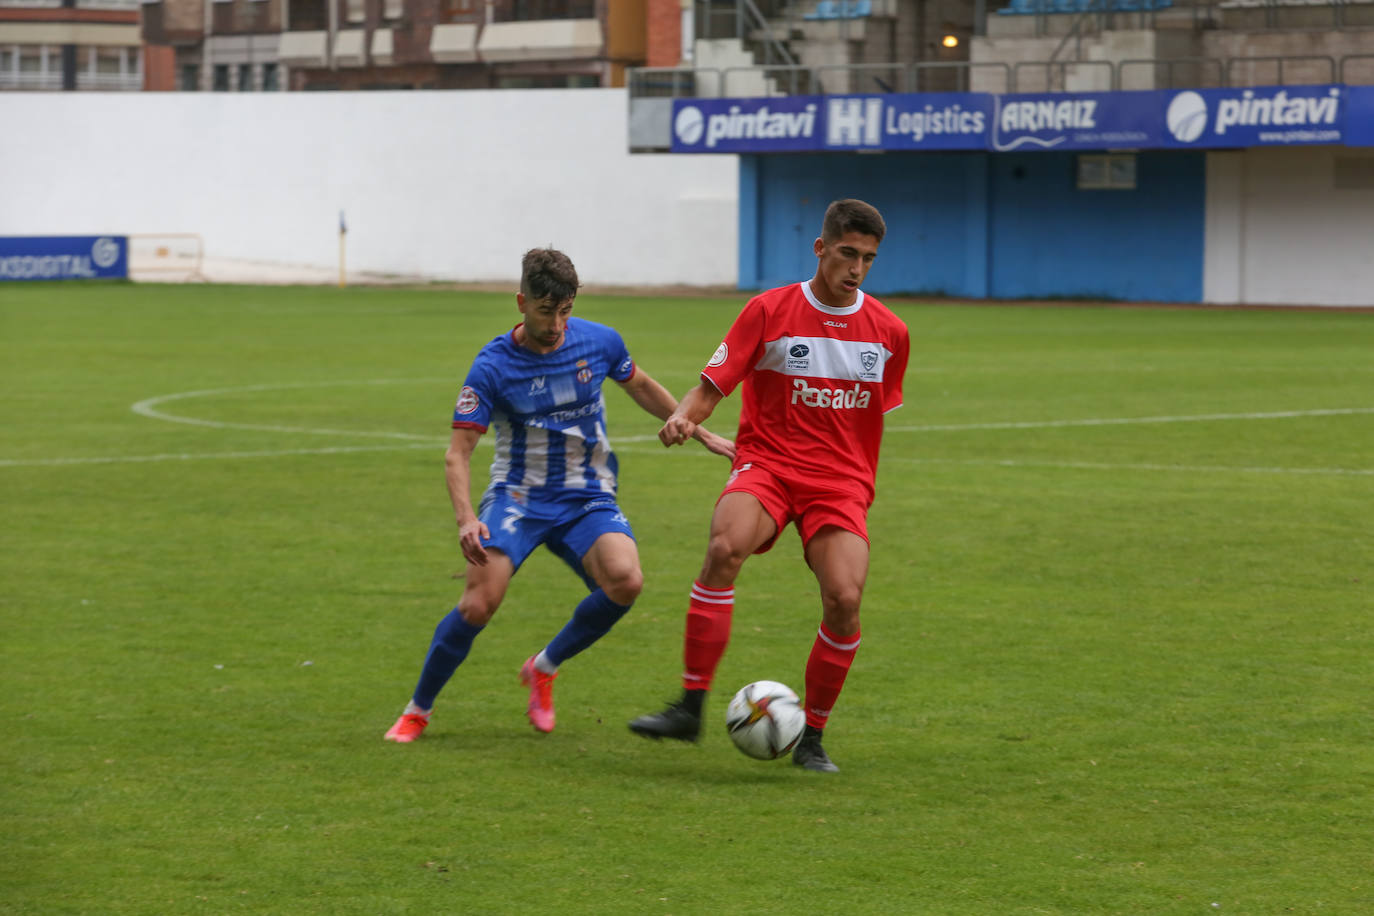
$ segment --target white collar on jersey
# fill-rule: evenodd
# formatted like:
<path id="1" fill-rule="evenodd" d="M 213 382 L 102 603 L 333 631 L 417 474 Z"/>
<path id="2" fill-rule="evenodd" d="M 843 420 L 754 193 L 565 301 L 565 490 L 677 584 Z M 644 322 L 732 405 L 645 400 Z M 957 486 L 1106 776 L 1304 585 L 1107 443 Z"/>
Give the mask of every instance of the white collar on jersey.
<path id="1" fill-rule="evenodd" d="M 847 307 L 831 307 L 820 302 L 812 292 L 810 279 L 800 283 L 802 291 L 808 301 L 814 308 L 827 314 L 837 316 L 852 315 L 861 309 L 864 301 L 864 294 L 862 290 L 856 290 L 856 298 L 854 303 Z"/>

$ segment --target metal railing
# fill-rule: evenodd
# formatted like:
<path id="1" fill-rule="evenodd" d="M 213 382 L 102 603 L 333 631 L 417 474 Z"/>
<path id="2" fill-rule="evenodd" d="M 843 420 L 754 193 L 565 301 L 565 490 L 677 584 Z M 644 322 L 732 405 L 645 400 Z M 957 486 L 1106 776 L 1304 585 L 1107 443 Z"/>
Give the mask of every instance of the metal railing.
<path id="1" fill-rule="evenodd" d="M 1117 75 L 1114 63 L 1110 61 L 1090 60 L 1052 60 L 1041 62 L 1018 62 L 1012 67 L 1014 91 L 1045 92 L 1080 91 L 1109 91 L 1116 88 Z M 1043 80 L 1033 85 L 1022 75 L 1026 72 L 1043 73 Z M 1076 79 L 1070 80 L 1070 70 Z"/>
<path id="2" fill-rule="evenodd" d="M 761 94 L 757 92 L 731 92 L 731 86 L 744 87 L 746 74 L 772 88 L 763 94 L 804 94 L 821 95 L 947 91 L 996 93 L 1117 91 L 1135 89 L 1238 88 L 1249 86 L 1326 84 L 1374 85 L 1374 53 L 1341 56 L 1307 55 L 1216 58 L 1134 59 L 1119 61 L 1029 61 L 1012 65 L 1002 62 L 935 62 L 773 66 L 712 68 L 631 68 L 627 81 L 630 97 L 734 97 Z M 1147 67 L 1153 75 L 1148 79 L 1130 80 L 1126 76 Z M 933 75 L 947 78 L 933 86 Z M 1180 72 L 1193 76 L 1180 79 Z"/>
<path id="3" fill-rule="evenodd" d="M 1335 82 L 1337 73 L 1340 68 L 1335 58 L 1324 55 L 1306 55 L 1302 56 L 1261 56 L 1228 58 L 1226 62 L 1225 75 L 1227 85 L 1290 85 L 1285 78 L 1285 66 L 1301 65 L 1305 72 L 1316 71 L 1316 76 L 1325 78 L 1305 79 L 1299 83 L 1318 84 Z M 1252 74 L 1273 72 L 1277 80 L 1267 80 L 1260 76 L 1237 82 L 1233 76 L 1236 65 L 1245 65 Z"/>
<path id="4" fill-rule="evenodd" d="M 1374 28 L 1374 0 L 1162 0 L 1083 0 L 1076 4 L 1070 0 L 1033 0 L 1025 4 L 1028 8 L 1011 14 L 1012 0 L 1004 0 L 1001 6 L 1015 19 L 1030 19 L 1036 36 L 1061 35 L 1061 23 L 1069 22 L 1069 34 L 1090 24 L 1098 31 L 1120 28 L 1154 29 L 1162 21 L 1177 23 L 1189 21 L 1194 28 L 1238 28 L 1260 30 L 1331 27 L 1336 30 Z M 1007 18 L 995 3 L 990 6 L 988 20 Z"/>
<path id="5" fill-rule="evenodd" d="M 1117 62 L 1116 88 L 1123 90 L 1142 88 L 1164 89 L 1185 88 L 1217 88 L 1225 85 L 1225 63 L 1223 59 L 1190 57 L 1167 59 L 1130 59 Z M 1151 74 L 1143 86 L 1133 85 L 1127 77 L 1132 68 L 1150 68 Z M 1190 79 L 1180 79 L 1175 76 L 1182 68 L 1192 68 L 1194 77 Z M 1158 78 L 1162 70 L 1165 79 Z M 1215 75 L 1208 79 L 1209 70 Z"/>

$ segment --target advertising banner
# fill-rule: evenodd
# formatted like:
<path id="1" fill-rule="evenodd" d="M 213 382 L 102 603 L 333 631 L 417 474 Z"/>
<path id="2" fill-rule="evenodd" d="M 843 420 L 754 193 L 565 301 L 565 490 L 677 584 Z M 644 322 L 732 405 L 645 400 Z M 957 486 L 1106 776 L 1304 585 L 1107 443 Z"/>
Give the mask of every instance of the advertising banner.
<path id="1" fill-rule="evenodd" d="M 128 249 L 126 236 L 58 236 L 8 237 L 0 236 L 0 281 L 89 279 L 126 277 L 128 272 Z"/>
<path id="2" fill-rule="evenodd" d="M 825 150 L 883 149 L 888 150 L 984 150 L 995 96 L 982 93 L 929 93 L 919 94 L 825 96 Z"/>
<path id="3" fill-rule="evenodd" d="M 1351 145 L 1374 145 L 1374 87 L 1319 85 L 1216 89 L 1020 94 L 952 93 L 806 96 L 748 99 L 680 99 L 674 101 L 671 149 L 675 152 L 764 153 L 768 152 L 969 150 L 1008 151 L 1215 148 L 1344 143 L 1349 130 Z"/>
<path id="4" fill-rule="evenodd" d="M 1345 86 L 1346 104 L 1345 125 L 1343 141 L 1347 146 L 1374 146 L 1374 86 Z"/>
<path id="5" fill-rule="evenodd" d="M 770 98 L 702 99 L 674 100 L 671 148 L 673 152 L 708 153 L 813 151 L 820 149 L 821 110 L 824 99 L 818 96 L 791 96 Z"/>
<path id="6" fill-rule="evenodd" d="M 1046 94 L 1012 94 L 995 96 L 989 149 L 1000 152 L 1045 150 L 1137 148 L 1153 145 L 1158 133 L 1157 92 L 1138 92 L 1064 93 Z"/>
<path id="7" fill-rule="evenodd" d="M 1344 120 L 1343 95 L 1350 90 L 1338 85 L 1259 87 L 1239 89 L 1201 89 L 1155 93 L 1165 99 L 1158 121 L 1162 129 L 1152 146 L 1203 148 L 1314 144 L 1338 144 L 1342 142 Z"/>

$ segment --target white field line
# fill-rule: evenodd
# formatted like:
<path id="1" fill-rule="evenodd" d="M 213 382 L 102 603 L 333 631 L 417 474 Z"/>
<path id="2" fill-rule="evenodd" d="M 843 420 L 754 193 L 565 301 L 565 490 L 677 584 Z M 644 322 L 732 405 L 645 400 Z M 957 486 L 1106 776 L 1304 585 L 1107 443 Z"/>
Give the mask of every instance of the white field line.
<path id="1" fill-rule="evenodd" d="M 444 444 L 442 440 L 432 438 L 431 442 L 402 445 L 354 446 L 201 453 L 170 453 L 136 456 L 98 456 L 40 459 L 0 459 L 0 467 L 87 465 L 206 460 L 223 460 L 313 455 L 329 455 L 365 452 L 429 449 L 440 450 Z"/>
<path id="2" fill-rule="evenodd" d="M 238 423 L 200 419 L 168 413 L 157 409 L 159 405 L 175 401 L 226 394 L 294 389 L 370 385 L 415 384 L 442 381 L 434 379 L 376 379 L 378 380 L 287 384 L 268 384 L 182 392 L 155 397 L 136 402 L 130 408 L 135 414 L 163 421 L 214 428 L 321 435 L 412 440 L 432 440 L 434 436 L 390 432 L 342 430 L 325 428 L 309 428 L 273 425 Z"/>
<path id="3" fill-rule="evenodd" d="M 435 448 L 443 447 L 444 440 L 431 434 L 348 430 L 227 422 L 183 416 L 158 409 L 169 402 L 226 394 L 291 389 L 367 385 L 415 384 L 442 381 L 438 379 L 380 379 L 376 380 L 257 385 L 189 391 L 148 398 L 131 405 L 132 412 L 152 419 L 211 428 L 316 435 L 380 438 L 411 441 L 405 445 L 353 446 L 203 453 L 174 453 L 137 456 L 103 456 L 31 459 L 0 459 L 0 467 L 29 467 L 204 460 L 225 460 Z M 889 426 L 886 431 L 890 433 L 1036 429 L 1227 421 L 1265 420 L 1374 414 L 1374 407 L 1238 413 L 984 423 Z M 883 460 L 911 463 L 1105 470 L 1118 469 L 1131 470 L 1329 475 L 1374 475 L 1374 469 L 1198 466 L 1148 464 L 966 459 L 949 460 L 909 458 L 887 454 Z M 655 449 L 621 448 L 625 444 L 656 442 L 654 434 L 613 438 L 618 451 L 651 452 Z"/>
<path id="4" fill-rule="evenodd" d="M 1070 420 L 1031 421 L 907 426 L 888 426 L 885 432 L 928 432 L 1089 427 L 1245 420 L 1262 420 L 1351 415 L 1374 414 L 1373 407 L 1242 413 L 1228 413 L 1121 418 L 1101 418 Z"/>
<path id="5" fill-rule="evenodd" d="M 1218 466 L 1151 463 L 1119 463 L 1006 459 L 930 459 L 883 455 L 881 463 L 893 462 L 922 465 L 951 465 L 964 466 L 1074 470 L 1151 471 L 1200 473 L 1228 473 L 1351 476 L 1374 476 L 1374 468 L 1309 468 L 1246 466 Z"/>

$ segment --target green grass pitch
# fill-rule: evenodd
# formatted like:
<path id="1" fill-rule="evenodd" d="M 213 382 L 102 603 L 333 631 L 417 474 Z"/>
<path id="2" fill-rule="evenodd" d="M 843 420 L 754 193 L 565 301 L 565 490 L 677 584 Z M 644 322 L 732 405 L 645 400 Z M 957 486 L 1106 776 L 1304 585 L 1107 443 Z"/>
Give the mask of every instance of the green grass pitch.
<path id="1" fill-rule="evenodd" d="M 607 386 L 624 505 L 637 531 L 647 582 L 642 599 L 609 638 L 566 665 L 557 685 L 558 731 L 540 736 L 525 723 L 517 667 L 558 629 L 580 592 L 572 576 L 547 553 L 533 558 L 443 696 L 425 739 L 405 748 L 381 740 L 410 693 L 433 626 L 460 594 L 461 558 L 441 471 L 452 405 L 476 348 L 518 320 L 512 295 L 424 289 L 0 285 L 0 491 L 3 495 L 0 670 L 0 913 L 412 913 L 1259 914 L 1374 912 L 1374 316 L 1344 312 L 968 306 L 893 300 L 913 335 L 905 407 L 890 415 L 871 526 L 873 549 L 860 652 L 826 738 L 838 777 L 747 759 L 730 745 L 722 724 L 728 694 L 748 680 L 775 678 L 798 688 L 820 612 L 794 533 L 748 564 L 739 583 L 735 625 L 700 746 L 657 745 L 629 734 L 625 722 L 676 695 L 687 590 L 700 564 L 710 510 L 728 468 L 698 446 L 664 451 L 653 420 Z M 693 382 L 745 297 L 658 299 L 583 293 L 577 314 L 619 326 L 636 360 L 680 396 Z M 738 405 L 732 398 L 712 425 L 730 433 Z"/>

